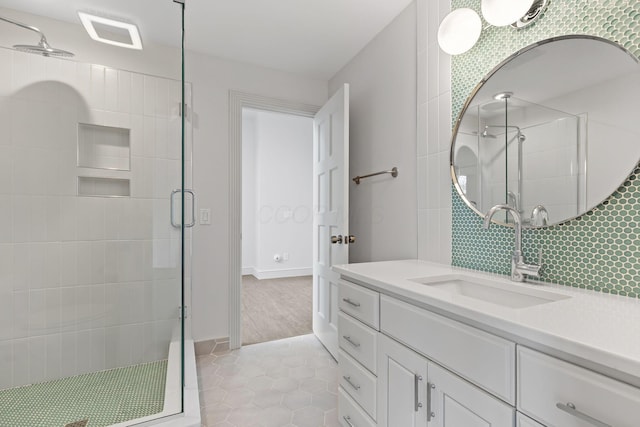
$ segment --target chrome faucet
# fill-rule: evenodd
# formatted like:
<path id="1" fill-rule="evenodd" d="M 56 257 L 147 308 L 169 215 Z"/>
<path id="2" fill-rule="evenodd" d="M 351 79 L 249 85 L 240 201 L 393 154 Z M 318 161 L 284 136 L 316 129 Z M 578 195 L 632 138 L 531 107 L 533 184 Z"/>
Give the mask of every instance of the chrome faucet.
<path id="1" fill-rule="evenodd" d="M 490 228 L 491 219 L 496 212 L 500 210 L 504 210 L 510 213 L 514 220 L 515 242 L 515 248 L 512 255 L 511 264 L 511 280 L 521 282 L 525 281 L 525 276 L 540 277 L 540 265 L 530 264 L 525 263 L 522 253 L 522 221 L 520 213 L 515 209 L 507 205 L 496 205 L 489 210 L 484 217 L 483 227 L 486 229 Z"/>

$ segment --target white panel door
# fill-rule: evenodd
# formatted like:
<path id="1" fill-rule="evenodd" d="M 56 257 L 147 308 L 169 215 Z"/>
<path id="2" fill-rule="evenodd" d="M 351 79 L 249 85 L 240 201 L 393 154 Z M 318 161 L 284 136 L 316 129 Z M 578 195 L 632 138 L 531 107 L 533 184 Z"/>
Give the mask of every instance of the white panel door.
<path id="1" fill-rule="evenodd" d="M 378 398 L 377 419 L 379 427 L 427 427 L 427 407 L 426 403 L 427 387 L 427 374 L 428 364 L 427 360 L 413 351 L 382 334 L 378 334 Z"/>
<path id="2" fill-rule="evenodd" d="M 314 142 L 313 177 L 314 213 L 313 228 L 314 232 L 313 269 L 313 330 L 315 334 L 332 355 L 337 360 L 338 340 L 337 330 L 338 308 L 338 285 L 339 275 L 331 270 L 331 265 L 348 263 L 348 189 L 349 179 L 348 175 L 349 131 L 349 87 L 345 83 L 320 110 L 314 118 Z M 333 235 L 335 243 L 331 244 Z"/>
<path id="3" fill-rule="evenodd" d="M 515 409 L 501 401 L 437 365 L 430 362 L 428 367 L 430 395 L 429 409 L 430 413 L 428 427 L 513 427 L 515 420 Z"/>

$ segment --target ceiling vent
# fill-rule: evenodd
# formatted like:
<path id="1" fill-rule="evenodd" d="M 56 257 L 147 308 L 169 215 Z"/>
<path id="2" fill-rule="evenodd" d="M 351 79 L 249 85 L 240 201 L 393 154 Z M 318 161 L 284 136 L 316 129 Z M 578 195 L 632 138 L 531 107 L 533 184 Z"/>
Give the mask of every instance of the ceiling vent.
<path id="1" fill-rule="evenodd" d="M 91 38 L 97 41 L 115 46 L 132 49 L 142 50 L 142 41 L 137 26 L 134 24 L 91 14 L 84 12 L 78 12 L 78 15 L 84 27 Z"/>

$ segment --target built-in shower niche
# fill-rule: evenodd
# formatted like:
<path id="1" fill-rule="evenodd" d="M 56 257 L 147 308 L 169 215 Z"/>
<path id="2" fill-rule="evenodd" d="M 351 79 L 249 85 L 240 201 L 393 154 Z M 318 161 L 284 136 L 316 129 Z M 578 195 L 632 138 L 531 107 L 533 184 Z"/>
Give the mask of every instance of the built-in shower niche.
<path id="1" fill-rule="evenodd" d="M 78 176 L 78 195 L 81 196 L 106 197 L 130 197 L 130 183 L 129 179 L 108 178 L 92 177 Z"/>
<path id="2" fill-rule="evenodd" d="M 131 154 L 130 129 L 82 123 L 78 123 L 77 166 L 84 169 L 85 175 L 95 175 L 91 170 L 101 170 L 105 172 L 96 174 L 102 175 L 106 173 L 112 176 L 78 176 L 77 192 L 79 196 L 108 197 L 127 197 L 131 196 L 129 175 Z"/>
<path id="3" fill-rule="evenodd" d="M 78 123 L 78 167 L 130 171 L 131 148 L 130 139 L 130 129 L 90 124 Z"/>

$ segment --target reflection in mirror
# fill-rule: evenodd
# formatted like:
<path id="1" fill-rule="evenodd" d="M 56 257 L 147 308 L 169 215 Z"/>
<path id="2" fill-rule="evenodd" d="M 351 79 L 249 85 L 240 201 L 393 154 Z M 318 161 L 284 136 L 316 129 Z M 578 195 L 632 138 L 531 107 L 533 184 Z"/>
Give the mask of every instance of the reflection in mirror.
<path id="1" fill-rule="evenodd" d="M 456 188 L 469 206 L 481 215 L 497 204 L 507 204 L 520 212 L 525 226 L 538 227 L 560 223 L 580 215 L 595 207 L 615 191 L 634 168 L 640 157 L 639 129 L 634 124 L 640 112 L 636 102 L 640 95 L 640 67 L 637 60 L 622 48 L 604 39 L 582 36 L 565 36 L 544 41 L 524 49 L 498 66 L 480 83 L 466 103 L 456 125 L 451 150 L 452 174 Z M 507 224 L 511 219 L 504 216 L 497 220 Z"/>

